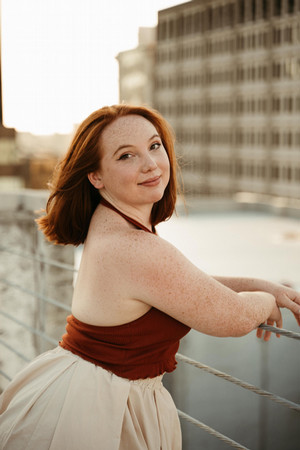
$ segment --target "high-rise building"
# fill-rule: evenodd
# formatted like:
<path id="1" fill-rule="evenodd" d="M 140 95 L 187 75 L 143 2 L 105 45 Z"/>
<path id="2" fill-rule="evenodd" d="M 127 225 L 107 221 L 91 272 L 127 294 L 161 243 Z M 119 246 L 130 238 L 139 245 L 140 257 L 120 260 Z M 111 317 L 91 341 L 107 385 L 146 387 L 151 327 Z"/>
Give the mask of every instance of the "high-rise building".
<path id="1" fill-rule="evenodd" d="M 155 61 L 156 39 L 156 28 L 150 27 L 140 27 L 139 32 L 138 45 L 136 48 L 124 51 L 119 53 L 116 58 L 119 64 L 119 96 L 120 102 L 124 102 L 139 105 L 151 105 L 153 101 L 153 96 Z"/>
<path id="2" fill-rule="evenodd" d="M 0 190 L 2 186 L 8 186 L 8 187 L 17 185 L 18 187 L 20 179 L 18 175 L 18 167 L 16 141 L 15 139 L 16 135 L 15 129 L 11 128 L 5 127 L 3 123 L 3 113 L 2 90 L 2 80 L 1 47 L 1 27 L 0 30 Z M 1 25 L 1 4 L 0 6 L 0 27 Z"/>
<path id="3" fill-rule="evenodd" d="M 228 196 L 241 191 L 300 199 L 300 0 L 195 0 L 160 11 L 158 15 L 158 25 L 154 99 L 154 106 L 171 122 L 177 137 L 177 151 L 182 160 L 182 169 L 185 188 L 188 194 L 222 195 Z"/>

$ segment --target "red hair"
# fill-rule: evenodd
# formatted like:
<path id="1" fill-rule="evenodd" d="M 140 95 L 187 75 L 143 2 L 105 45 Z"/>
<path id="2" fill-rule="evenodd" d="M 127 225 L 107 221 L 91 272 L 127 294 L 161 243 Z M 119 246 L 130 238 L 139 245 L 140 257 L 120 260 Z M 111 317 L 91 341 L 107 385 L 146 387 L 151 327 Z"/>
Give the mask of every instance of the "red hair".
<path id="1" fill-rule="evenodd" d="M 62 245 L 72 244 L 76 246 L 84 242 L 86 238 L 91 218 L 101 199 L 100 192 L 88 181 L 88 174 L 99 169 L 100 165 L 100 157 L 99 140 L 104 128 L 119 117 L 130 115 L 140 115 L 152 123 L 158 132 L 168 155 L 170 166 L 170 179 L 161 200 L 154 204 L 151 214 L 151 221 L 154 226 L 163 221 L 167 220 L 174 212 L 178 189 L 176 172 L 177 166 L 174 148 L 174 135 L 170 126 L 158 112 L 147 107 L 124 105 L 124 104 L 104 107 L 94 112 L 79 126 L 66 155 L 55 169 L 50 187 L 51 191 L 46 208 L 46 214 L 37 220 L 39 227 L 44 233 L 49 241 Z"/>

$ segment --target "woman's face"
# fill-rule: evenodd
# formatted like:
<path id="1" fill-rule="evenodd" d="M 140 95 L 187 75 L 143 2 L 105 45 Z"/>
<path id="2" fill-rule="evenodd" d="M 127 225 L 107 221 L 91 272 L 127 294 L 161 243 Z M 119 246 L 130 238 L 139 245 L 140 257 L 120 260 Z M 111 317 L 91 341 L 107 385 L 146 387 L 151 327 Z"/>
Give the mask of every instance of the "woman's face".
<path id="1" fill-rule="evenodd" d="M 105 128 L 100 139 L 100 156 L 99 183 L 97 187 L 100 191 L 101 195 L 108 200 L 112 200 L 117 204 L 124 204 L 136 207 L 147 204 L 153 204 L 162 198 L 170 176 L 170 166 L 168 156 L 157 131 L 153 124 L 143 117 L 138 115 L 128 115 L 117 119 Z"/>

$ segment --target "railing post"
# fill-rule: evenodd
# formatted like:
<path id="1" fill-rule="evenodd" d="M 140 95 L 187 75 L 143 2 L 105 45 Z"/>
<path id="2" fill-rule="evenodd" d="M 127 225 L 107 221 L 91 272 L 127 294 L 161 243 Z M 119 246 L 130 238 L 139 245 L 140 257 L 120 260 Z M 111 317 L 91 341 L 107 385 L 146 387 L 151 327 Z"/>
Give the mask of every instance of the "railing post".
<path id="1" fill-rule="evenodd" d="M 41 261 L 36 261 L 35 264 L 34 281 L 35 279 L 35 290 L 39 295 L 45 296 L 46 292 L 46 288 L 45 263 Z M 46 332 L 46 306 L 44 300 L 37 297 L 36 300 L 36 307 L 34 316 L 35 326 L 39 331 Z M 43 249 L 41 232 L 36 234 L 36 241 L 34 244 L 33 253 L 37 256 L 44 256 Z M 34 336 L 35 347 L 37 354 L 44 352 L 46 348 L 46 342 L 42 338 L 38 336 Z"/>

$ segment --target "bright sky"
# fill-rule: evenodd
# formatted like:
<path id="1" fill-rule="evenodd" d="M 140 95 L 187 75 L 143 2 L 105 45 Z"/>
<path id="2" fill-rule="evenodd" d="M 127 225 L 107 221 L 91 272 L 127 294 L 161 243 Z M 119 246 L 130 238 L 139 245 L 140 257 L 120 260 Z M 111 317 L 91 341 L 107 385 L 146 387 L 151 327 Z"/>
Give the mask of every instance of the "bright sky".
<path id="1" fill-rule="evenodd" d="M 13 127 L 20 131 L 27 131 L 38 134 L 65 133 L 72 131 L 74 124 L 80 122 L 94 110 L 104 105 L 118 103 L 118 64 L 115 58 L 119 52 L 136 47 L 138 42 L 138 28 L 142 26 L 155 26 L 157 22 L 157 11 L 186 1 L 184 0 L 2 0 L 2 79 L 4 124 L 8 127 Z"/>

